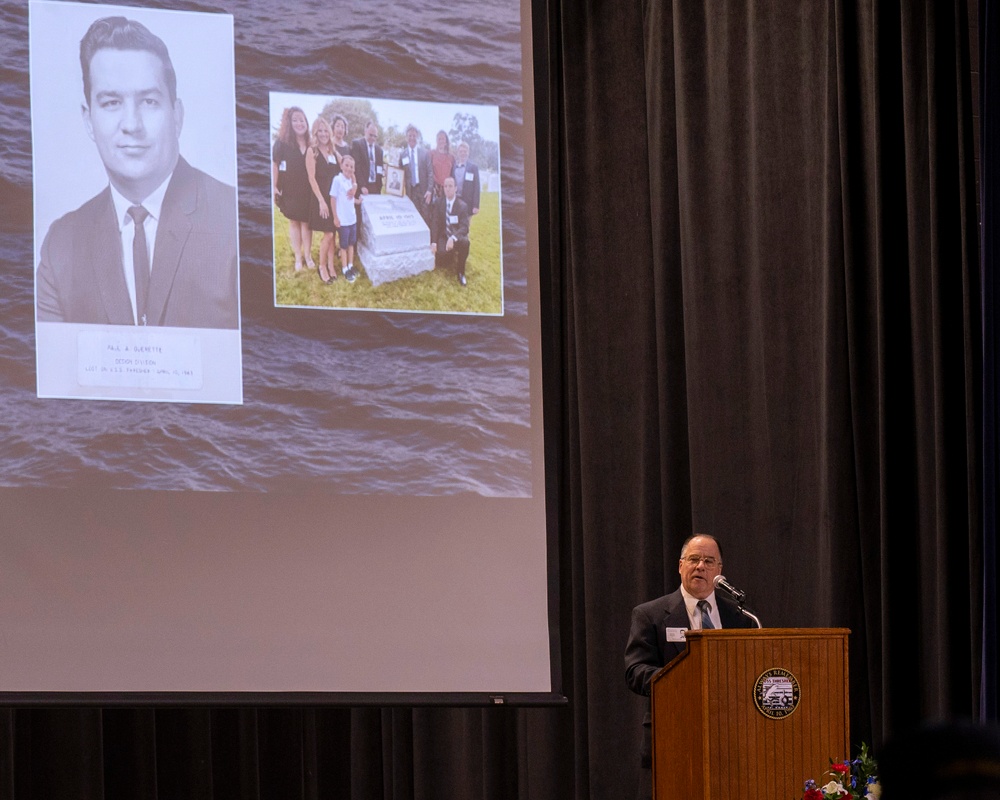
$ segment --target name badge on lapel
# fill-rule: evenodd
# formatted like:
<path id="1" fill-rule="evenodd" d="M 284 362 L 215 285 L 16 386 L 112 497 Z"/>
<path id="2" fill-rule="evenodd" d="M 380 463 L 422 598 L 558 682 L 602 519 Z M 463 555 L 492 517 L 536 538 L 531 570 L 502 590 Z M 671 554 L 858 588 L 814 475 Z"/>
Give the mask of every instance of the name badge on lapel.
<path id="1" fill-rule="evenodd" d="M 459 219 L 457 215 L 449 215 L 447 220 L 449 224 L 458 224 Z"/>
<path id="2" fill-rule="evenodd" d="M 665 629 L 667 642 L 686 642 L 686 628 L 668 628 Z"/>

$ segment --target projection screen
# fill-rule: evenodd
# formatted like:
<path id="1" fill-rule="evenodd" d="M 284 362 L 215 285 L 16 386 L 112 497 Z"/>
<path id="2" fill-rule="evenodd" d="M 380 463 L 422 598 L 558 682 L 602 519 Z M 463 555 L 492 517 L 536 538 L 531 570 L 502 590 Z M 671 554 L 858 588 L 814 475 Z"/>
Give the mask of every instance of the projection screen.
<path id="1" fill-rule="evenodd" d="M 530 9 L 518 0 L 479 4 L 363 2 L 109 4 L 0 0 L 2 167 L 0 368 L 0 693 L 5 701 L 154 701 L 545 702 L 559 701 L 547 562 Z"/>

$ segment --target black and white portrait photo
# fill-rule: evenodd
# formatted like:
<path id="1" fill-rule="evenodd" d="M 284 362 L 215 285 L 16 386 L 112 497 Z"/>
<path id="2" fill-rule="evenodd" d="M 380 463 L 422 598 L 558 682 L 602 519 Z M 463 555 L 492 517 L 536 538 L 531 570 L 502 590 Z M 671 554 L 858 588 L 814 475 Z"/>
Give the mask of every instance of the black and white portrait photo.
<path id="1" fill-rule="evenodd" d="M 31 97 L 34 163 L 35 283 L 38 396 L 233 403 L 242 402 L 233 35 L 232 16 L 60 2 L 33 2 L 30 7 Z"/>

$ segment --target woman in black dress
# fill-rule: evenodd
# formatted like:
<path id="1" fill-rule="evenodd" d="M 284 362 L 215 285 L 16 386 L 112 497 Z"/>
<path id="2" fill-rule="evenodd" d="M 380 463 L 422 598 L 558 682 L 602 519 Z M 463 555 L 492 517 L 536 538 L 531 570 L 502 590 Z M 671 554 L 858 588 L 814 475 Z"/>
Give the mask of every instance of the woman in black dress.
<path id="1" fill-rule="evenodd" d="M 284 110 L 276 141 L 272 153 L 272 185 L 275 203 L 289 221 L 289 236 L 295 259 L 295 271 L 301 271 L 303 264 L 303 255 L 310 269 L 315 267 L 311 254 L 312 234 L 309 226 L 310 213 L 313 197 L 307 174 L 305 160 L 309 144 L 309 126 L 305 113 L 299 108 L 293 106 Z"/>
<path id="2" fill-rule="evenodd" d="M 343 156 L 350 154 L 350 144 L 347 139 L 348 129 L 348 123 L 345 117 L 335 114 L 331 122 L 333 131 L 333 143 L 334 149 L 337 154 L 338 167 L 336 174 L 340 173 L 339 163 Z"/>
<path id="3" fill-rule="evenodd" d="M 329 192 L 333 179 L 339 171 L 339 158 L 334 149 L 332 128 L 324 117 L 320 116 L 313 122 L 311 146 L 306 155 L 306 168 L 313 196 L 310 211 L 310 226 L 312 231 L 321 231 L 323 235 L 320 245 L 320 255 L 317 270 L 322 281 L 327 284 L 336 280 L 336 251 L 334 239 L 334 215 L 331 209 Z"/>

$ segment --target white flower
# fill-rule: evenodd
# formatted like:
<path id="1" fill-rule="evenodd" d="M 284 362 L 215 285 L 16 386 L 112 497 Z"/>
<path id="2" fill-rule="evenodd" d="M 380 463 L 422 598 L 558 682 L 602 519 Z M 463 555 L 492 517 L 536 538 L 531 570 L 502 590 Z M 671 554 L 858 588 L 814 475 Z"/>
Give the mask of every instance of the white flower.
<path id="1" fill-rule="evenodd" d="M 879 800 L 881 793 L 881 787 L 878 782 L 874 782 L 867 785 L 866 800 Z"/>
<path id="2" fill-rule="evenodd" d="M 824 793 L 835 796 L 842 794 L 846 791 L 841 783 L 832 780 L 827 784 L 820 788 Z"/>

